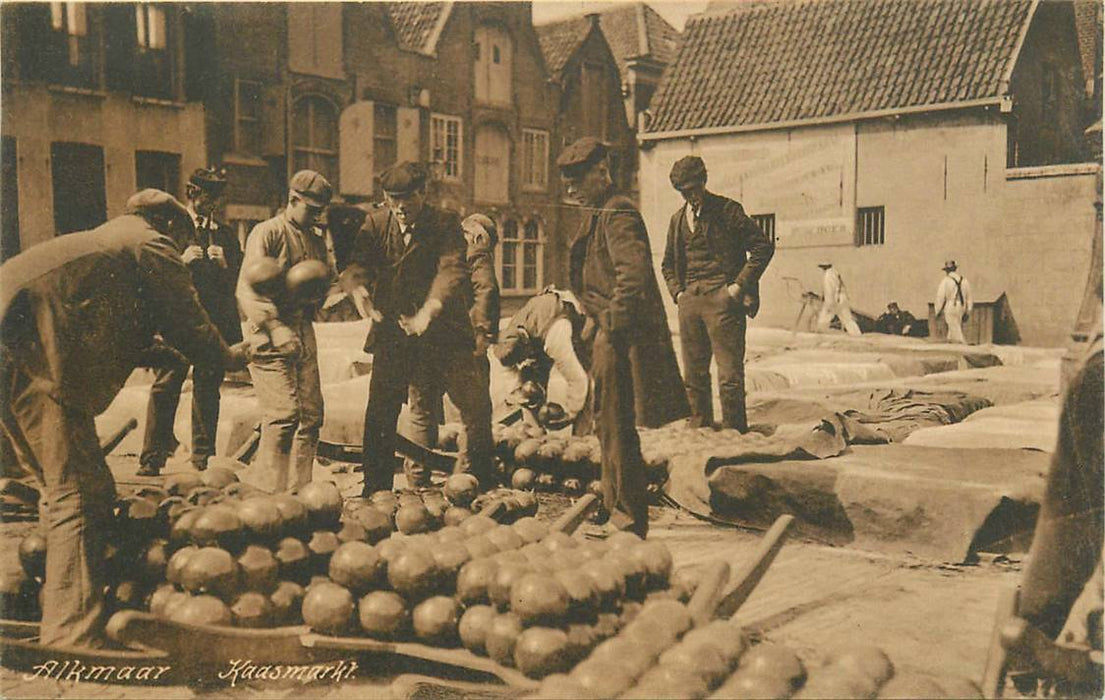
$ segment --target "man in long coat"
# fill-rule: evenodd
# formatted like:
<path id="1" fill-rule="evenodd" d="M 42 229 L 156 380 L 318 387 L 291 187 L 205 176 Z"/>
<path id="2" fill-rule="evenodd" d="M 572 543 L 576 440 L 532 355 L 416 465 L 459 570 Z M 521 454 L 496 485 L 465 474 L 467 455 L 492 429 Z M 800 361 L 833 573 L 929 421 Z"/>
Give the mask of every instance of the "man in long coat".
<path id="1" fill-rule="evenodd" d="M 674 352 L 653 265 L 649 241 L 644 221 L 630 199 L 615 190 L 608 170 L 606 146 L 596 139 L 586 136 L 569 146 L 557 160 L 568 196 L 585 209 L 581 227 L 570 248 L 570 280 L 573 291 L 597 327 L 593 344 L 591 371 L 594 383 L 594 408 L 597 432 L 602 448 L 602 477 L 604 504 L 611 514 L 611 524 L 620 529 L 629 529 L 643 537 L 648 531 L 647 482 L 636 425 L 636 398 L 655 404 L 675 403 L 669 414 L 688 414 L 684 392 L 661 394 L 650 390 L 649 378 L 658 374 L 665 355 L 674 363 Z M 648 353 L 661 349 L 661 362 L 650 363 Z"/>
<path id="2" fill-rule="evenodd" d="M 193 228 L 185 206 L 164 192 L 145 189 L 128 200 L 127 213 L 92 230 L 58 237 L 34 246 L 0 266 L 0 407 L 3 430 L 22 464 L 41 485 L 46 502 L 47 552 L 40 642 L 45 645 L 98 646 L 103 643 L 105 568 L 104 549 L 111 535 L 115 483 L 98 443 L 95 424 L 159 336 L 193 363 L 236 369 L 245 365 L 244 349 L 228 347 L 204 310 L 180 254 Z"/>
<path id="3" fill-rule="evenodd" d="M 427 394 L 435 387 L 443 387 L 459 410 L 467 439 L 466 461 L 458 460 L 457 470 L 472 472 L 486 489 L 493 478 L 492 460 L 491 406 L 486 377 L 474 354 L 476 346 L 468 307 L 469 270 L 465 259 L 467 247 L 458 215 L 425 202 L 426 169 L 418 163 L 404 162 L 385 172 L 380 179 L 387 205 L 369 215 L 355 241 L 349 265 L 342 275 L 342 287 L 366 307 L 376 323 L 364 350 L 373 353 L 373 367 L 366 410 L 363 445 L 364 494 L 391 489 L 396 465 L 394 453 L 396 428 L 400 411 L 412 383 Z"/>

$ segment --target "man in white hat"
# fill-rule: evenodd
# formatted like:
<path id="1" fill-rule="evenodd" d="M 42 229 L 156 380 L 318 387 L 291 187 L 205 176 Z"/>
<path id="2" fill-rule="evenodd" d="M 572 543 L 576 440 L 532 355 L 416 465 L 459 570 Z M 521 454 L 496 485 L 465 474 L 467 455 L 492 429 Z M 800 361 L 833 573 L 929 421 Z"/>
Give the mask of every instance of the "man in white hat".
<path id="1" fill-rule="evenodd" d="M 861 335 L 861 331 L 856 323 L 850 308 L 850 303 L 842 277 L 830 262 L 819 263 L 819 267 L 824 270 L 823 281 L 823 304 L 817 320 L 817 332 L 826 333 L 834 316 L 840 320 L 841 325 L 849 335 Z"/>
<path id="2" fill-rule="evenodd" d="M 969 282 L 957 270 L 957 264 L 953 259 L 945 262 L 943 269 L 946 274 L 939 284 L 934 304 L 936 318 L 943 314 L 948 328 L 947 342 L 952 343 L 965 344 L 966 342 L 961 325 L 968 319 L 973 307 L 973 299 Z"/>

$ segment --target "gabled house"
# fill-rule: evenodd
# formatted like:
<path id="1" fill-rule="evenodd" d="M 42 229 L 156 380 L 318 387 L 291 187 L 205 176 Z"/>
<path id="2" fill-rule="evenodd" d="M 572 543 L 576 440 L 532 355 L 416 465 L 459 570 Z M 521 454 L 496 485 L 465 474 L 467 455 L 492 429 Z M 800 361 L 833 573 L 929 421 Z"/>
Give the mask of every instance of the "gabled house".
<path id="1" fill-rule="evenodd" d="M 752 3 L 689 18 L 678 53 L 653 99 L 654 117 L 641 139 L 641 200 L 655 248 L 662 249 L 667 220 L 681 203 L 666 177 L 674 160 L 693 152 L 703 157 L 710 171 L 710 189 L 739 200 L 776 241 L 777 253 L 762 283 L 763 303 L 757 323 L 790 327 L 802 303 L 802 289 L 819 289 L 818 262 L 829 261 L 842 271 L 855 308 L 877 315 L 891 299 L 923 318 L 947 259 L 955 259 L 973 285 L 976 299 L 990 302 L 1005 294 L 1024 343 L 1061 344 L 1072 326 L 1089 265 L 1095 218 L 1096 163 L 1087 162 L 1082 103 L 1085 88 L 1072 3 L 1023 0 L 954 0 L 918 3 L 913 0 L 787 0 Z"/>
<path id="2" fill-rule="evenodd" d="M 637 2 L 619 4 L 599 14 L 600 27 L 617 61 L 625 102 L 627 118 L 634 129 L 641 128 L 640 120 L 648 109 L 653 95 L 664 70 L 674 58 L 680 36 L 678 31 L 647 3 Z"/>
<path id="3" fill-rule="evenodd" d="M 564 246 L 556 242 L 560 189 L 552 163 L 556 153 L 557 89 L 548 82 L 528 3 L 389 2 L 385 3 L 222 3 L 166 5 L 163 14 L 171 28 L 153 39 L 171 46 L 169 80 L 147 77 L 169 96 L 126 91 L 105 97 L 98 93 L 115 85 L 98 72 L 92 89 L 81 85 L 65 91 L 27 81 L 9 66 L 22 54 L 28 16 L 60 37 L 44 49 L 66 68 L 68 45 L 83 51 L 86 37 L 50 28 L 50 5 L 5 7 L 4 86 L 16 86 L 20 99 L 4 102 L 5 173 L 17 150 L 7 148 L 9 134 L 34 158 L 19 159 L 26 206 L 19 209 L 39 235 L 52 236 L 53 230 L 37 222 L 44 210 L 37 202 L 50 191 L 49 175 L 40 172 L 42 140 L 79 140 L 52 134 L 81 134 L 81 142 L 103 143 L 108 164 L 93 167 L 108 176 L 107 213 L 116 213 L 135 186 L 135 151 L 177 155 L 161 169 L 178 183 L 165 185 L 181 195 L 179 182 L 191 169 L 211 162 L 226 165 L 230 181 L 225 215 L 244 239 L 254 224 L 283 207 L 288 177 L 305 166 L 325 173 L 345 202 L 379 203 L 378 174 L 402 159 L 433 163 L 432 197 L 463 214 L 482 210 L 499 220 L 501 242 L 497 257 L 507 310 L 562 275 Z M 88 5 L 90 37 L 105 26 L 104 13 L 136 13 L 146 5 Z M 134 114 L 150 121 L 127 129 L 82 111 L 84 104 L 111 106 L 114 119 Z M 102 46 L 92 59 L 94 65 L 117 66 L 122 58 L 104 61 Z M 137 32 L 133 21 L 121 30 L 130 38 Z M 41 118 L 47 114 L 67 114 L 62 122 Z M 81 103 L 61 113 L 55 104 Z M 37 102 L 22 96 L 33 92 L 44 96 Z M 95 126 L 96 136 L 82 135 Z"/>

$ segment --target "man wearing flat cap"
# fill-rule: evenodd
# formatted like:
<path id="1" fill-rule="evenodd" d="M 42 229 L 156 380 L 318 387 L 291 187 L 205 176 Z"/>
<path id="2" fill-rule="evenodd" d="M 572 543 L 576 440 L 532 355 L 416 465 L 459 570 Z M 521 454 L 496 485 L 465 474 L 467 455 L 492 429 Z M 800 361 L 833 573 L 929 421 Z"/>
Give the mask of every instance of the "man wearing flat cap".
<path id="1" fill-rule="evenodd" d="M 247 238 L 242 268 L 237 287 L 237 300 L 246 318 L 247 337 L 254 351 L 249 370 L 262 411 L 261 434 L 257 462 L 266 482 L 258 485 L 273 493 L 290 491 L 311 481 L 319 434 L 323 419 L 323 403 L 313 322 L 319 304 L 298 302 L 289 295 L 266 296 L 251 285 L 245 273 L 254 262 L 267 258 L 274 260 L 284 273 L 303 261 L 320 261 L 329 268 L 331 276 L 336 277 L 335 265 L 328 249 L 325 232 L 315 224 L 332 199 L 332 186 L 321 174 L 312 170 L 300 170 L 291 177 L 286 209 L 270 219 L 256 225 Z"/>
<path id="2" fill-rule="evenodd" d="M 0 424 L 22 467 L 39 483 L 46 504 L 40 517 L 46 528 L 47 550 L 40 643 L 94 648 L 104 644 L 106 566 L 105 549 L 110 537 L 116 493 L 114 480 L 98 443 L 94 418 L 109 406 L 135 368 L 143 363 L 157 336 L 196 365 L 230 368 L 245 366 L 244 347 L 228 347 L 204 310 L 180 254 L 192 237 L 192 224 L 186 208 L 171 195 L 157 190 L 142 190 L 127 202 L 126 213 L 92 230 L 49 239 L 6 261 L 0 269 Z"/>
<path id="3" fill-rule="evenodd" d="M 380 177 L 386 205 L 370 214 L 356 238 L 349 265 L 342 274 L 342 288 L 362 301 L 376 322 L 369 351 L 374 355 L 365 420 L 363 447 L 364 494 L 393 489 L 395 433 L 401 407 L 412 385 L 427 396 L 443 388 L 460 411 L 468 447 L 455 469 L 472 473 L 486 490 L 492 482 L 491 406 L 486 377 L 475 355 L 476 343 L 468 310 L 471 293 L 465 238 L 458 215 L 426 203 L 427 169 L 419 163 L 405 162 L 392 167 Z"/>
<path id="4" fill-rule="evenodd" d="M 570 247 L 570 284 L 584 311 L 597 327 L 592 349 L 593 409 L 602 455 L 602 483 L 604 504 L 616 529 L 628 529 L 643 537 L 648 532 L 647 479 L 637 431 L 638 413 L 662 410 L 674 420 L 688 415 L 682 391 L 667 389 L 666 377 L 672 376 L 678 388 L 678 371 L 662 301 L 653 266 L 649 240 L 644 221 L 630 199 L 615 190 L 608 168 L 606 144 L 586 136 L 567 147 L 557 160 L 568 197 L 584 210 L 581 226 Z"/>
<path id="5" fill-rule="evenodd" d="M 764 233 L 745 213 L 740 203 L 706 190 L 707 171 L 702 158 L 687 155 L 675 163 L 670 173 L 671 183 L 685 201 L 671 216 L 662 266 L 662 274 L 678 310 L 685 387 L 692 412 L 690 426 L 711 427 L 714 420 L 710 371 L 711 359 L 717 360 L 723 426 L 745 432 L 748 428 L 746 412 L 744 372 L 746 317 L 755 317 L 759 306 L 758 282 L 773 256 L 774 246 Z"/>
<path id="6" fill-rule="evenodd" d="M 214 167 L 195 170 L 187 183 L 188 213 L 194 226 L 194 234 L 186 246 L 181 257 L 190 272 L 201 302 L 226 342 L 233 343 L 242 340 L 235 290 L 243 253 L 232 229 L 213 218 L 221 203 L 227 183 L 224 173 Z M 185 363 L 157 369 L 148 404 L 144 438 L 138 475 L 157 476 L 177 446 L 173 428 L 182 387 L 190 368 Z M 224 375 L 222 367 L 197 365 L 193 370 L 192 414 L 191 419 L 192 438 L 191 459 L 193 468 L 203 470 L 214 453 L 220 406 L 220 389 Z"/>

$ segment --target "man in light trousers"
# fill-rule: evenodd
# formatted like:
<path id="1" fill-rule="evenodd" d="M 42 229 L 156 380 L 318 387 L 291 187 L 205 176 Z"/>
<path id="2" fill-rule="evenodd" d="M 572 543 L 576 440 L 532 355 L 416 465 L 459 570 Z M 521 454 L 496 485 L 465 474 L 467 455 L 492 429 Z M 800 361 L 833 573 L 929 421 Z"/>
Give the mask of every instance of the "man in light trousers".
<path id="1" fill-rule="evenodd" d="M 943 316 L 948 328 L 947 342 L 952 343 L 965 344 L 966 340 L 963 333 L 962 324 L 968 319 L 973 307 L 973 298 L 970 284 L 957 270 L 957 264 L 953 259 L 945 262 L 943 269 L 945 274 L 938 287 L 934 304 L 936 318 Z"/>
<path id="2" fill-rule="evenodd" d="M 291 491 L 310 482 L 323 415 L 323 403 L 313 322 L 316 306 L 303 307 L 259 294 L 245 278 L 251 263 L 265 256 L 274 259 L 285 272 L 304 260 L 317 260 L 326 263 L 336 279 L 332 256 L 328 251 L 325 234 L 315 223 L 331 199 L 333 187 L 320 173 L 303 169 L 294 175 L 289 184 L 288 204 L 284 211 L 254 227 L 246 242 L 243 265 L 237 288 L 237 300 L 247 320 L 247 338 L 254 350 L 249 369 L 262 411 L 261 437 L 257 461 L 265 480 L 259 486 L 273 493 Z M 294 471 L 290 471 L 294 451 Z"/>
<path id="3" fill-rule="evenodd" d="M 817 332 L 822 333 L 827 333 L 831 322 L 834 316 L 838 318 L 843 329 L 850 335 L 861 335 L 861 331 L 856 323 L 851 310 L 848 296 L 841 274 L 828 262 L 818 264 L 820 268 L 824 270 L 823 281 L 823 304 L 817 320 Z"/>

